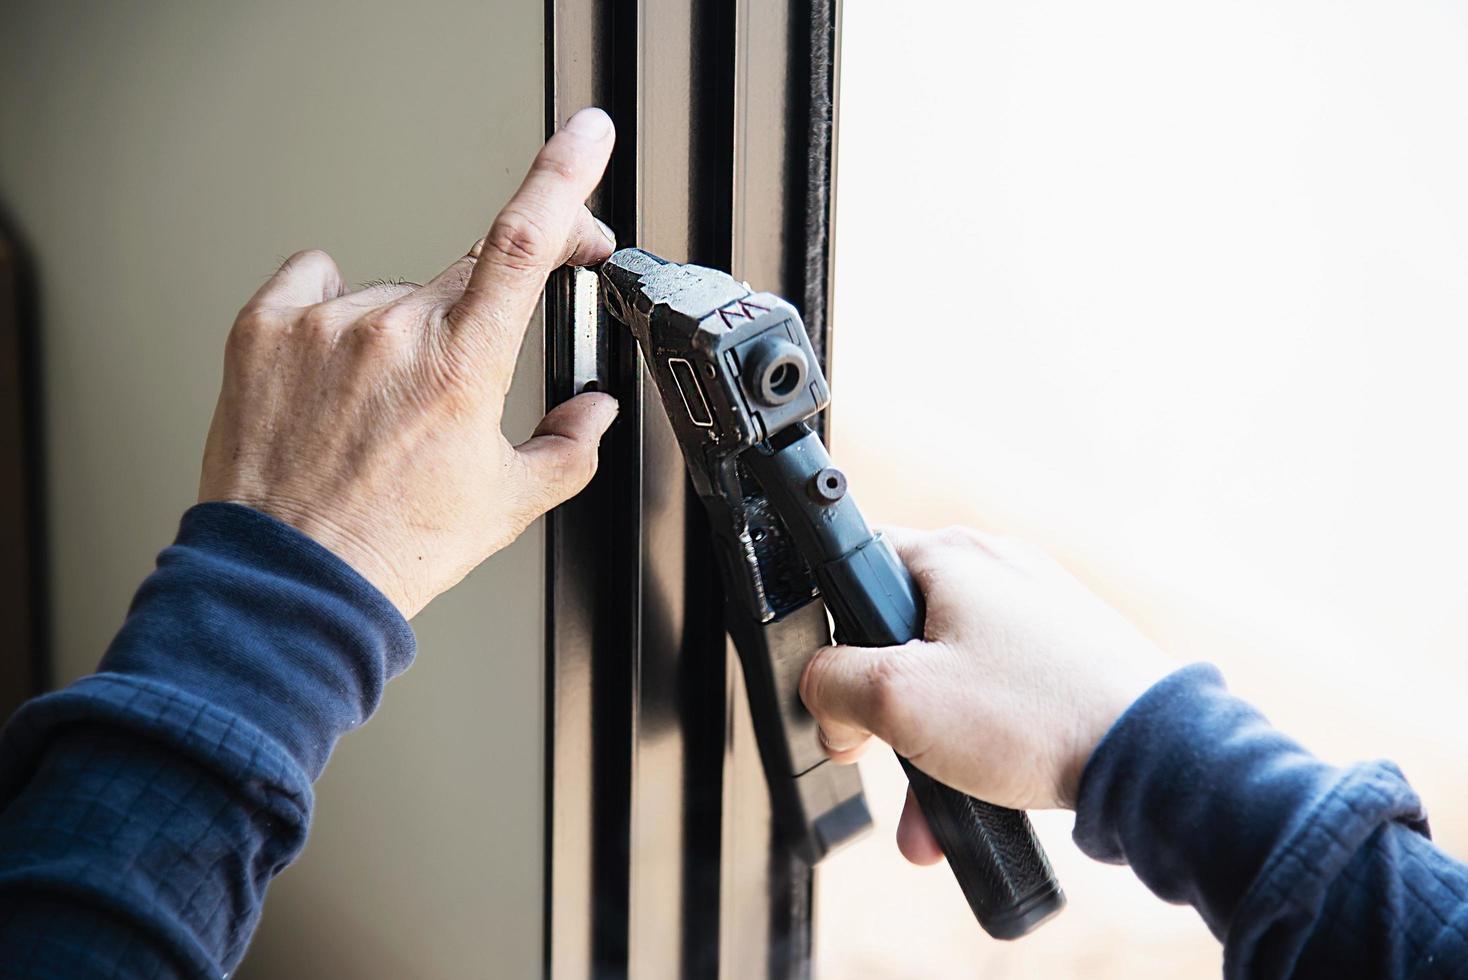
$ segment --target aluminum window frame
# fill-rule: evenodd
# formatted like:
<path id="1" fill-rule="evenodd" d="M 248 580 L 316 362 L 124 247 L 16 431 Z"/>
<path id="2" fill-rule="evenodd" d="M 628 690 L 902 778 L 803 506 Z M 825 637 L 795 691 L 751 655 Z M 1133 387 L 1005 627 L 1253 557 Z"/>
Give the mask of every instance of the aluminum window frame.
<path id="1" fill-rule="evenodd" d="M 630 335 L 617 328 L 590 329 L 570 272 L 555 275 L 546 297 L 546 404 L 570 398 L 593 364 L 603 387 L 621 401 L 621 415 L 603 443 L 601 471 L 585 493 L 550 516 L 547 541 L 545 973 L 551 977 L 654 976 L 805 977 L 810 971 L 812 874 L 773 834 L 768 793 L 754 740 L 739 663 L 723 630 L 722 595 L 701 506 L 689 488 L 680 452 Z M 673 258 L 722 268 L 801 303 L 810 337 L 828 369 L 840 0 L 623 0 L 546 0 L 546 133 L 584 104 L 607 107 L 619 127 L 618 146 L 606 179 L 589 205 L 623 240 Z"/>

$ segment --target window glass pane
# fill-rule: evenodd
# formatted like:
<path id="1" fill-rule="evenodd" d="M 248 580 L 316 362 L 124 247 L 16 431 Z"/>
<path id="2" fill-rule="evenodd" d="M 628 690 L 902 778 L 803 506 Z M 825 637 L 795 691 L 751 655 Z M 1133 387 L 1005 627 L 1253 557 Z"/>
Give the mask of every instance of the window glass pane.
<path id="1" fill-rule="evenodd" d="M 1329 761 L 1394 757 L 1432 807 L 1436 839 L 1455 854 L 1468 855 L 1468 815 L 1450 809 L 1468 797 L 1459 723 L 1468 641 L 1468 468 L 1463 451 L 1468 295 L 1467 19 L 1460 6 L 1416 0 L 1388 5 L 1257 2 L 1217 5 L 1066 2 L 844 6 L 833 447 L 872 517 L 920 526 L 964 521 L 1026 536 L 1044 545 L 1184 659 L 1218 662 L 1233 686 Z M 874 752 L 865 767 L 879 832 L 820 871 L 819 968 L 828 976 L 1156 976 L 1216 976 L 1220 952 L 1194 913 L 1156 901 L 1125 870 L 1091 864 L 1069 842 L 1069 814 L 1038 815 L 1072 907 L 1029 940 L 1003 947 L 981 935 L 946 870 L 908 868 L 891 845 L 902 783 L 889 754 Z"/>

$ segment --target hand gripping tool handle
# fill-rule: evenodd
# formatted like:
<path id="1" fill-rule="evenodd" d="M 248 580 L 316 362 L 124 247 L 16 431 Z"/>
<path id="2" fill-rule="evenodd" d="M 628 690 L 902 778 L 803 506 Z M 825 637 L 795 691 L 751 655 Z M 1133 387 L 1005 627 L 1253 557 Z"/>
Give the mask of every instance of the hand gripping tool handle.
<path id="1" fill-rule="evenodd" d="M 799 704 L 796 684 L 810 656 L 829 639 L 825 613 L 829 609 L 840 641 L 858 646 L 899 646 L 922 634 L 922 598 L 889 544 L 870 530 L 810 422 L 830 403 L 830 390 L 798 311 L 777 295 L 755 292 L 723 271 L 673 263 L 637 248 L 615 252 L 601 267 L 608 309 L 634 332 L 684 455 L 693 488 L 703 502 L 724 563 L 731 604 L 730 629 L 739 648 L 774 805 L 798 851 L 814 862 L 859 832 L 870 822 L 854 772 L 826 764 L 812 720 Z M 938 782 L 902 759 L 917 799 L 981 927 L 999 939 L 1024 936 L 1063 906 L 1065 899 L 1025 814 L 979 801 Z"/>
<path id="2" fill-rule="evenodd" d="M 810 563 L 836 624 L 836 639 L 851 646 L 896 647 L 921 636 L 924 616 L 921 597 L 905 567 L 882 536 L 871 533 L 817 434 L 802 425 L 745 455 L 744 460 L 776 506 Z M 992 805 L 942 784 L 899 756 L 921 809 L 981 927 L 997 939 L 1016 939 L 1030 932 L 1064 907 L 1063 893 L 1027 816 L 1021 811 Z"/>

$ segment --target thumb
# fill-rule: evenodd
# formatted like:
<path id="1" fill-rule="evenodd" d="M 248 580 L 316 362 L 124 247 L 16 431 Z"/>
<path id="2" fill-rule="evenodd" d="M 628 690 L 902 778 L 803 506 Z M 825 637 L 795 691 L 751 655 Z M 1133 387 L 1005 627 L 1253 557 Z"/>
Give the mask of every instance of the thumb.
<path id="1" fill-rule="evenodd" d="M 834 761 L 850 761 L 860 752 L 868 736 L 874 734 L 895 748 L 910 743 L 915 711 L 909 678 L 914 660 L 920 657 L 925 644 L 914 642 L 901 647 L 877 648 L 839 646 L 825 647 L 814 656 L 801 676 L 800 692 L 802 700 L 820 725 L 823 743 Z"/>
<path id="2" fill-rule="evenodd" d="M 896 839 L 899 850 L 908 861 L 917 865 L 932 865 L 943 859 L 944 853 L 941 846 L 937 841 L 918 802 L 914 792 L 909 786 L 896 834 Z"/>
<path id="3" fill-rule="evenodd" d="M 555 407 L 540 422 L 531 438 L 516 447 L 528 483 L 527 496 L 538 502 L 540 513 L 548 511 L 581 491 L 590 481 L 597 469 L 599 441 L 614 420 L 620 408 L 616 399 L 604 393 L 583 393 Z"/>

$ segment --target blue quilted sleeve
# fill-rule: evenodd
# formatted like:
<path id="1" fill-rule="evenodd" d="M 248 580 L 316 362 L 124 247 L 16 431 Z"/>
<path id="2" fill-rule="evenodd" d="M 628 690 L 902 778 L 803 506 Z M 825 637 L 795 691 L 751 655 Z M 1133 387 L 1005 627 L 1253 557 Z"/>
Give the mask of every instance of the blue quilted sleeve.
<path id="1" fill-rule="evenodd" d="M 95 674 L 22 706 L 0 737 L 0 963 L 5 977 L 226 977 L 243 956 L 270 880 L 300 852 L 309 826 L 313 784 L 338 738 L 370 717 L 388 680 L 408 667 L 414 652 L 413 632 L 387 599 L 329 551 L 284 524 L 244 507 L 214 502 L 193 508 L 137 595 L 126 621 Z"/>

